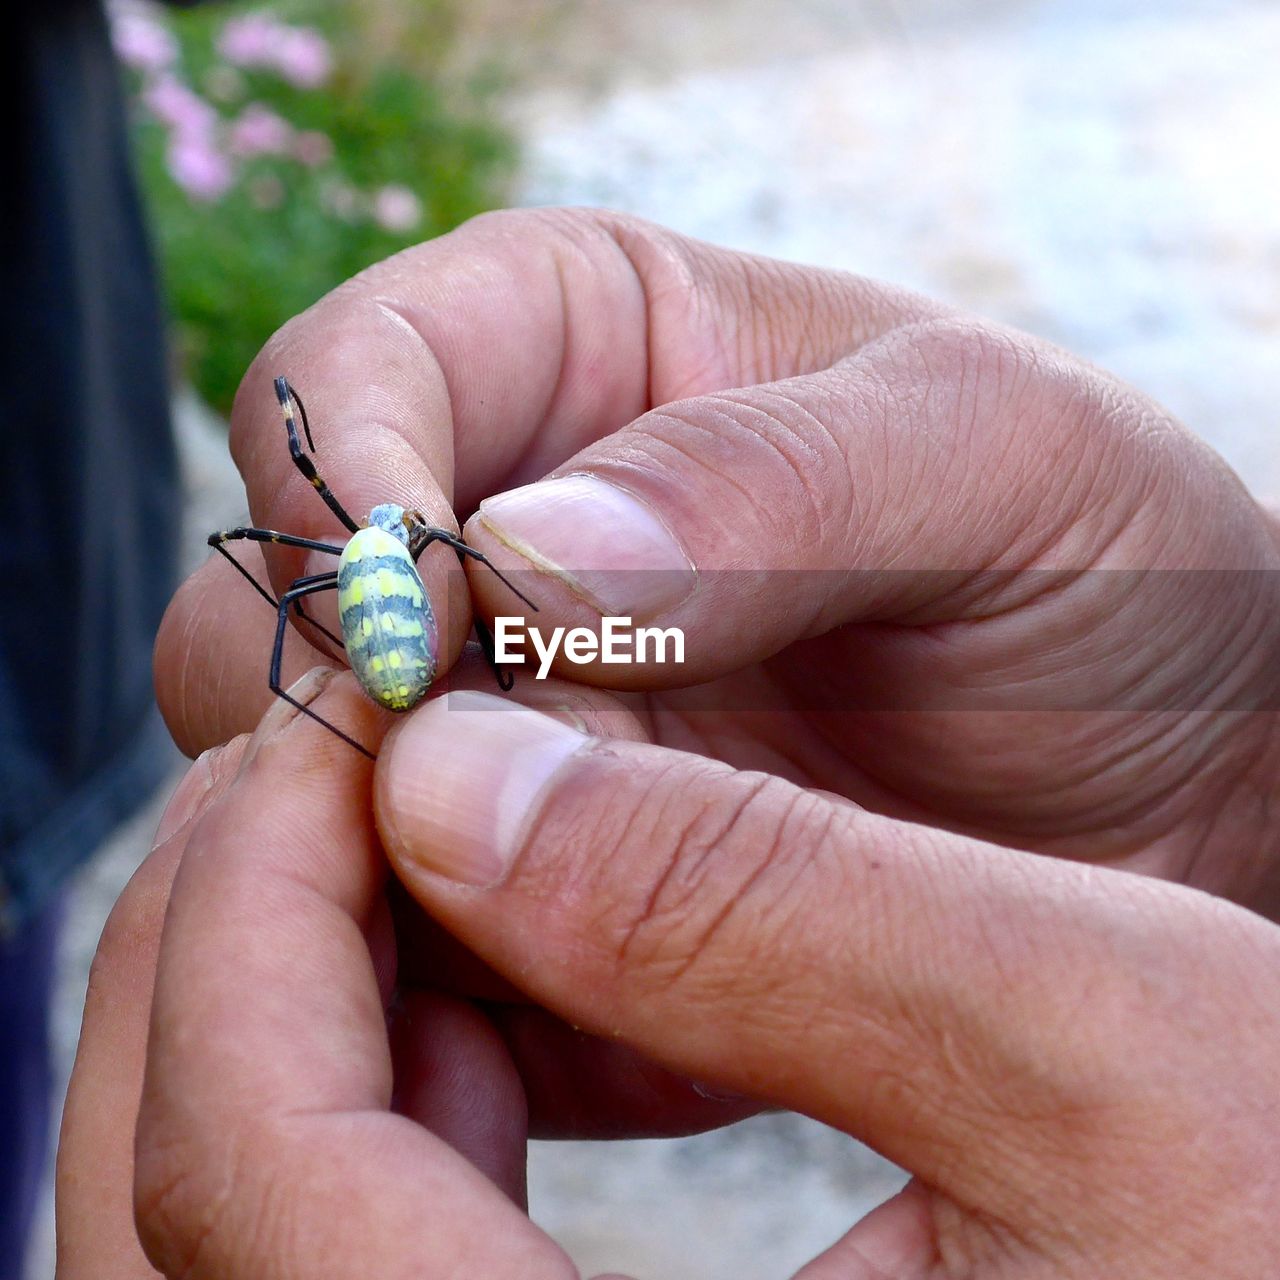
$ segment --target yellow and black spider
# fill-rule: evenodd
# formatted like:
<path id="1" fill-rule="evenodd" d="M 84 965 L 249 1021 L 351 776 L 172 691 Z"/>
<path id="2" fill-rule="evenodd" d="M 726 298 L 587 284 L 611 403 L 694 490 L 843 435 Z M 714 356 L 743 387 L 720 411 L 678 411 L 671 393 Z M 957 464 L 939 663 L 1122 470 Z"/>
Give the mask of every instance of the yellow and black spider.
<path id="1" fill-rule="evenodd" d="M 364 528 L 355 524 L 302 449 L 292 407 L 296 404 L 309 452 L 316 452 L 303 402 L 285 377 L 277 377 L 274 384 L 284 420 L 292 460 L 351 535 L 345 546 L 256 527 L 239 527 L 210 534 L 207 542 L 228 560 L 278 612 L 269 676 L 270 690 L 370 758 L 374 756 L 365 747 L 282 689 L 280 676 L 284 641 L 290 608 L 342 649 L 364 691 L 378 704 L 394 712 L 408 711 L 423 698 L 437 675 L 439 639 L 435 613 L 416 567 L 420 555 L 435 541 L 453 548 L 461 561 L 469 556 L 486 565 L 532 610 L 537 608 L 488 558 L 448 530 L 428 524 L 420 512 L 389 503 L 373 507 Z M 339 556 L 337 570 L 296 578 L 277 601 L 226 548 L 225 543 L 240 540 L 275 543 Z M 304 612 L 302 598 L 327 590 L 337 590 L 341 639 Z M 488 660 L 503 690 L 511 688 L 511 673 L 501 671 L 493 657 L 492 636 L 478 619 L 477 629 Z"/>

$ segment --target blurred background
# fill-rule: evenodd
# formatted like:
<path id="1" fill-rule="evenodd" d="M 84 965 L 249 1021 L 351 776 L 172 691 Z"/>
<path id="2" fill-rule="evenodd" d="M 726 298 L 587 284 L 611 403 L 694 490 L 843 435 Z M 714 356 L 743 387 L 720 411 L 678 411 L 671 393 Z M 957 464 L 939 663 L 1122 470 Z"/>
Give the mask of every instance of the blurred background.
<path id="1" fill-rule="evenodd" d="M 734 247 L 886 277 L 1047 337 L 1117 372 L 1164 403 L 1226 456 L 1261 497 L 1280 497 L 1275 401 L 1280 388 L 1280 7 L 1271 0 L 866 0 L 697 0 L 336 0 L 161 10 L 139 0 L 112 4 L 113 37 L 129 90 L 140 175 L 161 260 L 172 325 L 174 389 L 187 492 L 189 565 L 204 555 L 203 534 L 236 521 L 244 504 L 220 422 L 246 364 L 275 327 L 363 266 L 492 206 L 516 203 L 604 203 Z M 904 1176 L 849 1140 L 796 1117 L 771 1115 L 714 1135 L 665 1143 L 535 1144 L 531 1172 L 532 1211 L 588 1272 L 619 1268 L 642 1279 L 741 1280 L 784 1276 L 901 1184 Z M 107 909 L 150 842 L 162 796 L 79 877 L 64 947 L 56 1026 L 64 1075 L 73 1055 L 88 964 Z M 29 1265 L 31 1280 L 53 1275 L 50 1209 Z"/>

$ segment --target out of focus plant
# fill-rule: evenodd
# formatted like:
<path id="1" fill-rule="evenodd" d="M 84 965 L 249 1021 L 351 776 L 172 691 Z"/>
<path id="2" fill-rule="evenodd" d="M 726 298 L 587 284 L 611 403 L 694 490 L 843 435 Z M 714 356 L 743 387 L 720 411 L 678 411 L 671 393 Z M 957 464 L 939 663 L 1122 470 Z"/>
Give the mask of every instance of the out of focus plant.
<path id="1" fill-rule="evenodd" d="M 373 262 L 503 201 L 515 157 L 514 141 L 495 116 L 492 82 L 485 91 L 445 84 L 441 47 L 371 51 L 369 2 L 329 0 L 263 9 L 217 4 L 180 12 L 162 11 L 148 0 L 113 0 L 109 9 L 117 52 L 130 73 L 143 189 L 152 211 L 184 373 L 209 404 L 225 413 L 248 362 L 275 328 L 333 286 Z M 449 6 L 437 0 L 430 7 L 443 19 Z"/>

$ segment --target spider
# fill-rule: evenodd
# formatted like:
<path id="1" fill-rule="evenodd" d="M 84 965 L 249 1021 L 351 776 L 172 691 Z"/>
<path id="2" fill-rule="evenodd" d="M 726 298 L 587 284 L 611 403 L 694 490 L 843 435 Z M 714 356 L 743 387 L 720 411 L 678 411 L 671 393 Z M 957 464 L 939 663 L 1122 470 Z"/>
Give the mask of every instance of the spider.
<path id="1" fill-rule="evenodd" d="M 239 527 L 210 534 L 207 543 L 225 557 L 278 612 L 268 683 L 273 693 L 325 727 L 366 757 L 375 758 L 366 747 L 284 691 L 279 680 L 289 609 L 345 650 L 350 665 L 365 692 L 378 704 L 394 712 L 408 711 L 422 700 L 438 672 L 438 631 L 434 613 L 415 563 L 434 541 L 450 546 L 463 562 L 468 556 L 485 565 L 532 610 L 538 609 L 484 554 L 445 529 L 428 524 L 420 512 L 389 503 L 374 506 L 364 527 L 357 525 L 321 477 L 300 442 L 293 406 L 297 406 L 309 452 L 315 450 L 305 408 L 296 390 L 283 375 L 274 380 L 293 462 L 352 536 L 342 545 L 254 527 Z M 331 554 L 339 557 L 337 570 L 298 577 L 277 601 L 227 549 L 225 543 L 241 540 L 272 543 Z M 303 598 L 329 590 L 337 590 L 341 639 L 305 612 Z M 503 691 L 512 688 L 512 676 L 497 665 L 488 628 L 477 619 L 476 628 L 489 663 Z"/>

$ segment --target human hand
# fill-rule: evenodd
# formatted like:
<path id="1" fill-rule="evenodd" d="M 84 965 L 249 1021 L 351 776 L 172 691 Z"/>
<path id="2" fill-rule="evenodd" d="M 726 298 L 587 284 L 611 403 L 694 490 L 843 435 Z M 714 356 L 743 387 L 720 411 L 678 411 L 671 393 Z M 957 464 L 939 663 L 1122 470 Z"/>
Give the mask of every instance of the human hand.
<path id="1" fill-rule="evenodd" d="M 569 1023 L 687 1077 L 807 1112 L 871 1143 L 915 1174 L 912 1185 L 798 1274 L 804 1280 L 907 1280 L 1213 1276 L 1260 1280 L 1280 1268 L 1272 1217 L 1280 1166 L 1273 1083 L 1280 1072 L 1280 987 L 1264 979 L 1280 960 L 1280 930 L 1221 900 L 1144 877 L 1035 857 L 871 813 L 783 781 L 648 744 L 588 736 L 536 712 L 474 692 L 431 701 L 395 730 L 376 766 L 374 803 L 382 839 L 411 895 L 476 953 Z M 152 1263 L 186 1277 L 405 1275 L 568 1280 L 571 1264 L 519 1211 L 526 1102 L 573 1061 L 499 1032 L 475 1007 L 413 991 L 389 1030 L 385 1012 L 394 966 L 379 843 L 370 822 L 369 763 L 284 706 L 269 715 L 235 774 L 241 741 L 207 767 L 213 783 L 122 899 L 99 954 L 60 1154 L 60 1280 L 124 1280 L 149 1274 L 118 1205 L 106 1202 L 133 1132 L 142 1026 L 155 984 L 137 1146 L 138 1223 Z M 322 713 L 374 735 L 377 715 L 342 676 L 319 694 Z M 156 969 L 154 940 L 164 884 L 179 859 Z"/>
<path id="2" fill-rule="evenodd" d="M 80 1044 L 63 1114 L 57 1178 L 58 1280 L 128 1280 L 156 1274 L 141 1251 L 133 1213 L 134 1146 L 156 967 L 171 887 L 202 814 L 215 809 L 232 786 L 245 796 L 245 774 L 257 778 L 236 829 L 244 839 L 237 877 L 263 856 L 260 908 L 268 905 L 309 849 L 350 869 L 367 896 L 362 927 L 368 954 L 356 948 L 354 968 L 372 964 L 387 1015 L 398 1111 L 422 1124 L 477 1166 L 518 1205 L 524 1204 L 524 1136 L 616 1137 L 689 1133 L 731 1122 L 760 1109 L 749 1099 L 710 1099 L 691 1081 L 671 1074 L 617 1043 L 597 1040 L 535 1005 L 385 885 L 387 867 L 371 832 L 367 763 L 321 729 L 300 743 L 294 735 L 273 746 L 296 713 L 277 702 L 255 731 L 203 755 L 180 785 L 160 822 L 155 848 L 127 886 L 107 923 L 92 967 Z M 513 696 L 619 741 L 639 732 L 630 716 L 607 696 L 550 682 L 523 682 Z M 249 950 L 260 959 L 288 941 L 291 950 L 277 954 L 299 984 L 320 984 L 277 1024 L 284 1037 L 301 1018 L 313 1032 L 311 1001 L 328 998 L 327 976 L 352 949 L 319 961 L 325 939 L 293 945 L 291 929 L 310 927 L 300 916 L 282 934 L 273 924 Z M 366 741 L 376 745 L 390 717 L 354 692 L 354 682 L 345 675 L 326 699 Z M 243 1013 L 261 995 L 257 1017 L 293 997 L 238 969 L 244 953 L 227 970 L 222 994 Z M 217 1014 L 212 996 L 190 1003 L 191 1033 L 200 1041 L 242 1033 L 235 1009 Z M 472 690 L 492 684 L 488 672 L 473 655 L 452 670 L 443 685 Z M 294 696 L 314 701 L 334 672 L 319 668 L 293 686 Z M 367 1069 L 374 1089 L 387 1069 L 385 1046 L 357 1069 Z M 222 1103 L 215 1100 L 201 1114 L 217 1127 Z M 272 761 L 267 781 L 252 762 L 260 752 Z M 360 991 L 360 971 L 342 981 L 341 992 Z M 205 1108 L 199 1084 L 188 1095 L 191 1107 Z M 216 895 L 205 906 L 216 915 L 228 901 Z M 253 932 L 252 911 L 240 924 Z"/>
<path id="3" fill-rule="evenodd" d="M 1014 847 L 1153 872 L 1277 911 L 1277 827 L 1267 819 L 1280 750 L 1274 729 L 1280 645 L 1280 553 L 1272 526 L 1225 465 L 1145 398 L 1047 345 L 863 279 L 742 257 L 610 214 L 541 210 L 487 217 L 370 270 L 285 327 L 253 367 L 237 400 L 231 436 L 257 522 L 313 536 L 333 533 L 331 517 L 287 462 L 269 378 L 287 372 L 307 397 L 323 470 L 353 511 L 392 497 L 440 522 L 473 511 L 466 534 L 508 570 L 536 560 L 545 572 L 522 578 L 545 626 L 598 619 L 593 599 L 647 623 L 685 628 L 688 658 L 675 680 L 712 682 L 695 690 L 663 689 L 664 668 L 573 669 L 576 681 L 628 680 L 645 695 L 636 709 L 654 740 L 845 796 L 874 811 Z M 194 576 L 172 609 L 156 653 L 159 694 L 178 741 L 193 751 L 250 728 L 270 700 L 263 678 L 271 617 L 229 606 L 227 566 L 217 561 Z M 451 604 L 450 654 L 458 652 L 467 619 L 467 593 L 448 589 L 447 554 L 422 562 L 432 598 Z M 471 581 L 485 609 L 515 610 L 482 570 Z M 489 498 L 550 474 L 577 479 Z M 294 672 L 318 658 L 295 638 Z M 282 556 L 276 586 L 301 566 Z"/>

